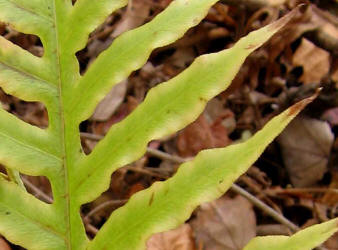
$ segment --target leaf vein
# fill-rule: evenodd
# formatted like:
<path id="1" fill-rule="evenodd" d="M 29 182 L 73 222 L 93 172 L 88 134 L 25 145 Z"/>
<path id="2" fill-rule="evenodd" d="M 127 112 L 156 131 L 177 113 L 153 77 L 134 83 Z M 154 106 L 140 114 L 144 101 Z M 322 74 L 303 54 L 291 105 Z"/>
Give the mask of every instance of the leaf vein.
<path id="1" fill-rule="evenodd" d="M 44 19 L 46 20 L 50 23 L 52 23 L 52 19 L 50 17 L 43 15 L 40 14 L 31 9 L 24 6 L 23 6 L 15 1 L 11 0 L 7 0 L 7 1 L 15 6 L 20 9 L 24 11 L 28 12 L 33 15 Z"/>

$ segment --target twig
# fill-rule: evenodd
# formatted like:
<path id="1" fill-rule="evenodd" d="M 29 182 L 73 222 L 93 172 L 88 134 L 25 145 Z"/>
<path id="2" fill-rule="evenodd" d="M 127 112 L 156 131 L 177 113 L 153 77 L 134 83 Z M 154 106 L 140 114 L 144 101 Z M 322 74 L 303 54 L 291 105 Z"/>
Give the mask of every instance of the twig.
<path id="1" fill-rule="evenodd" d="M 164 179 L 168 177 L 157 173 L 155 173 L 147 169 L 141 168 L 137 168 L 129 166 L 127 166 L 123 167 L 123 168 L 130 171 L 137 172 L 148 175 L 154 177 L 155 177 L 159 178 Z"/>
<path id="2" fill-rule="evenodd" d="M 88 223 L 85 223 L 85 225 L 86 231 L 92 233 L 94 235 L 96 235 L 97 234 L 99 230 L 94 226 Z"/>
<path id="3" fill-rule="evenodd" d="M 103 139 L 104 136 L 94 134 L 83 132 L 80 133 L 80 134 L 82 138 L 83 138 L 95 141 L 101 141 L 99 140 Z"/>
<path id="4" fill-rule="evenodd" d="M 280 223 L 286 226 L 291 229 L 294 233 L 295 232 L 299 230 L 299 227 L 290 221 L 281 214 L 277 212 L 273 209 L 251 194 L 244 189 L 239 186 L 233 183 L 230 189 L 234 192 L 241 195 L 246 198 L 257 207 L 264 211 L 266 213 Z M 154 149 L 147 148 L 147 153 L 152 154 L 152 155 L 164 160 L 168 160 L 173 162 L 174 163 L 181 164 L 187 161 L 188 160 L 177 156 L 174 156 L 164 152 Z M 93 134 L 85 133 L 81 133 L 81 136 L 85 138 L 95 140 L 99 140 L 103 138 L 103 136 L 91 135 Z"/>
<path id="5" fill-rule="evenodd" d="M 158 157 L 158 158 L 163 160 L 167 160 L 180 164 L 185 162 L 186 160 L 180 157 L 174 156 L 166 153 L 159 150 L 154 149 L 150 148 L 147 148 L 147 153 L 148 153 L 153 156 Z"/>
<path id="6" fill-rule="evenodd" d="M 221 2 L 225 4 L 233 5 L 236 6 L 241 5 L 245 6 L 248 10 L 253 11 L 254 11 L 266 6 L 274 6 L 279 5 L 285 2 L 285 0 L 275 0 L 271 1 L 267 0 L 222 0 Z"/>
<path id="7" fill-rule="evenodd" d="M 266 194 L 271 196 L 279 194 L 288 194 L 307 193 L 331 193 L 338 194 L 338 189 L 332 188 L 288 188 L 284 189 L 269 189 L 262 191 Z"/>
<path id="8" fill-rule="evenodd" d="M 90 217 L 99 211 L 106 208 L 110 206 L 120 205 L 125 203 L 128 201 L 126 200 L 110 200 L 105 202 L 104 202 L 97 206 L 93 209 L 87 214 L 86 215 L 83 219 L 86 221 L 88 221 Z"/>
<path id="9" fill-rule="evenodd" d="M 22 177 L 22 180 L 25 185 L 34 193 L 37 198 L 41 198 L 44 201 L 51 204 L 53 203 L 53 199 L 38 188 L 27 179 L 24 177 Z"/>
<path id="10" fill-rule="evenodd" d="M 241 195 L 247 199 L 254 204 L 254 205 L 262 210 L 277 221 L 291 229 L 293 232 L 297 232 L 300 228 L 286 218 L 284 216 L 277 212 L 273 209 L 251 194 L 242 188 L 235 184 L 231 185 L 231 190 Z"/>

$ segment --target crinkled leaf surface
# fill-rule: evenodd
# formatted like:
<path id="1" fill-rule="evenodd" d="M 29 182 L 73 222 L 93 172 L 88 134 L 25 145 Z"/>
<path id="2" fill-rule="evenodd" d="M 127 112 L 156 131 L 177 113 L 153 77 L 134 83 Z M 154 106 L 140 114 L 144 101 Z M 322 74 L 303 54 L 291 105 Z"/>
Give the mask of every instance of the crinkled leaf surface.
<path id="1" fill-rule="evenodd" d="M 47 176 L 51 183 L 54 200 L 53 204 L 45 204 L 29 194 L 14 181 L 0 178 L 0 233 L 9 240 L 26 248 L 39 250 L 86 249 L 143 249 L 147 238 L 154 233 L 172 228 L 187 219 L 194 208 L 202 202 L 209 201 L 221 195 L 237 177 L 245 171 L 271 141 L 286 125 L 304 105 L 308 100 L 303 101 L 277 117 L 248 142 L 225 149 L 207 150 L 198 155 L 194 161 L 184 164 L 174 177 L 163 183 L 157 183 L 147 190 L 134 196 L 126 206 L 114 212 L 95 239 L 90 242 L 86 235 L 79 211 L 82 204 L 92 201 L 108 188 L 111 172 L 141 157 L 149 141 L 173 133 L 192 122 L 202 111 L 207 101 L 222 91 L 228 86 L 246 57 L 255 49 L 261 45 L 290 20 L 300 9 L 295 10 L 277 22 L 252 33 L 242 39 L 231 49 L 200 57 L 185 71 L 175 78 L 152 89 L 143 103 L 123 121 L 113 126 L 107 135 L 87 157 L 82 151 L 79 132 L 79 124 L 90 116 L 98 103 L 112 87 L 144 64 L 153 49 L 173 42 L 179 38 L 191 27 L 195 25 L 207 14 L 208 10 L 218 0 L 176 0 L 152 21 L 117 38 L 109 48 L 100 55 L 83 76 L 79 75 L 79 67 L 75 54 L 85 46 L 89 34 L 112 12 L 126 5 L 127 0 L 78 0 L 73 6 L 71 0 L 0 0 L 0 21 L 7 23 L 20 32 L 39 36 L 45 49 L 42 58 L 36 57 L 0 36 L 0 86 L 5 92 L 27 101 L 39 101 L 47 106 L 49 118 L 49 128 L 44 130 L 28 124 L 0 108 L 0 163 L 6 166 L 12 173 L 17 172 L 35 176 Z"/>

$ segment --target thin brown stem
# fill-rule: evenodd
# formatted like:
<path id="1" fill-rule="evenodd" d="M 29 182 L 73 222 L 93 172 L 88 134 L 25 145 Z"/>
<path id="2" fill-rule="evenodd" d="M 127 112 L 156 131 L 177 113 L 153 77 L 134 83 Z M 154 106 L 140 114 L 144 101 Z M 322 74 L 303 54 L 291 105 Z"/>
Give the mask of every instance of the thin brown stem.
<path id="1" fill-rule="evenodd" d="M 119 205 L 123 204 L 127 202 L 127 200 L 111 200 L 104 202 L 97 206 L 93 209 L 87 214 L 86 215 L 83 219 L 86 221 L 88 221 L 91 216 L 92 216 L 99 211 L 108 207 L 113 206 Z"/>
<path id="2" fill-rule="evenodd" d="M 46 202 L 51 204 L 53 203 L 53 199 L 38 188 L 27 179 L 28 178 L 22 177 L 22 180 L 26 187 L 33 192 L 33 193 L 36 197 L 41 199 Z"/>

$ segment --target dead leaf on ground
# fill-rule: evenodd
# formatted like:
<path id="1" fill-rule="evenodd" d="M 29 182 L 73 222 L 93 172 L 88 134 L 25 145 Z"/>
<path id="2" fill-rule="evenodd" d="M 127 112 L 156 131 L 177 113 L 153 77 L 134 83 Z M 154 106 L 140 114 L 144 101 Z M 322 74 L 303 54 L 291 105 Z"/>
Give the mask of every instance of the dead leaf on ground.
<path id="1" fill-rule="evenodd" d="M 180 47 L 182 48 L 177 48 L 175 52 L 170 58 L 168 61 L 169 61 L 171 66 L 174 66 L 181 70 L 182 70 L 192 63 L 191 62 L 195 59 L 196 55 L 196 53 L 192 47 Z"/>
<path id="2" fill-rule="evenodd" d="M 337 250 L 338 248 L 338 233 L 336 233 L 328 239 L 325 243 L 324 245 L 327 249 L 332 250 Z"/>
<path id="3" fill-rule="evenodd" d="M 332 72 L 330 78 L 331 76 L 332 81 L 335 82 L 336 86 L 335 84 L 336 89 L 338 89 L 338 58 L 334 59 L 336 60 L 333 60 Z"/>
<path id="4" fill-rule="evenodd" d="M 328 192 L 322 197 L 321 202 L 322 202 L 329 205 L 333 207 L 337 207 L 338 201 L 338 193 Z M 338 189 L 338 171 L 332 171 L 332 175 L 331 182 L 329 188 L 332 189 Z M 336 163 L 333 167 L 333 168 L 337 168 L 338 164 L 338 161 L 336 161 Z M 336 142 L 338 142 L 338 139 L 336 139 Z"/>
<path id="5" fill-rule="evenodd" d="M 338 124 L 338 107 L 333 108 L 327 110 L 327 112 L 326 110 L 322 116 L 322 119 L 328 121 L 331 125 L 332 126 L 337 126 Z"/>
<path id="6" fill-rule="evenodd" d="M 319 25 L 318 29 L 320 29 L 324 34 L 325 32 L 325 36 L 329 36 L 333 39 L 334 39 L 338 40 L 338 20 L 337 16 L 334 15 L 329 12 L 319 8 L 317 6 L 313 5 L 312 6 L 313 14 L 311 17 L 313 23 L 317 23 Z"/>
<path id="7" fill-rule="evenodd" d="M 293 120 L 279 137 L 278 141 L 280 144 L 284 163 L 288 172 L 292 184 L 296 187 L 308 187 L 317 183 L 323 176 L 327 169 L 328 159 L 333 144 L 334 136 L 327 122 L 300 116 Z"/>
<path id="8" fill-rule="evenodd" d="M 256 234 L 256 221 L 255 214 L 252 208 L 252 204 L 244 198 L 240 196 L 236 196 L 233 200 L 226 197 L 223 197 L 213 202 L 201 205 L 201 207 L 197 214 L 196 218 L 191 223 L 195 232 L 197 244 L 204 246 L 206 250 L 238 250 L 243 248 Z"/>
<path id="9" fill-rule="evenodd" d="M 137 27 L 143 24 L 147 18 L 148 18 L 151 7 L 151 2 L 149 2 L 141 0 L 132 0 L 134 1 L 130 1 L 127 7 L 127 10 L 121 21 L 115 29 L 111 36 L 116 37 L 126 31 Z"/>
<path id="10" fill-rule="evenodd" d="M 316 83 L 320 82 L 322 78 L 328 74 L 330 67 L 330 54 L 326 51 L 316 46 L 311 42 L 303 37 L 301 44 L 297 49 L 293 57 L 293 64 L 296 66 L 303 66 L 303 73 L 300 79 L 304 84 L 312 83 Z"/>
<path id="11" fill-rule="evenodd" d="M 224 147 L 231 143 L 228 137 L 228 133 L 225 127 L 221 124 L 221 120 L 216 120 L 213 124 L 209 124 L 204 114 L 202 114 L 197 120 L 188 126 L 178 135 L 177 140 L 177 147 L 179 152 L 181 156 L 186 157 L 194 156 L 203 149 L 220 147 Z"/>
<path id="12" fill-rule="evenodd" d="M 281 224 L 264 224 L 262 225 L 258 225 L 257 228 L 257 236 L 262 236 L 281 235 L 285 235 L 289 236 L 291 232 L 290 233 L 290 229 L 286 226 Z"/>
<path id="13" fill-rule="evenodd" d="M 0 250 L 11 250 L 11 248 L 5 240 L 0 236 Z"/>
<path id="14" fill-rule="evenodd" d="M 96 108 L 91 120 L 96 121 L 104 121 L 108 120 L 122 103 L 124 101 L 127 90 L 127 80 L 125 80 L 113 87 L 111 91 L 108 94 L 99 104 Z"/>
<path id="15" fill-rule="evenodd" d="M 166 232 L 156 234 L 151 237 L 147 242 L 147 250 L 193 250 L 195 249 L 194 242 L 192 234 L 192 230 L 189 224 L 184 224 L 178 228 L 177 229 Z"/>
<path id="16" fill-rule="evenodd" d="M 306 32 L 314 30 L 320 26 L 317 23 L 313 21 L 313 16 L 314 14 L 312 4 L 306 11 L 306 12 L 298 15 L 289 22 L 286 28 L 285 28 L 279 32 L 273 37 L 271 39 L 265 46 L 268 52 L 270 62 L 274 62 L 280 53 L 284 51 L 286 47 L 300 37 Z"/>

